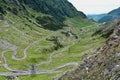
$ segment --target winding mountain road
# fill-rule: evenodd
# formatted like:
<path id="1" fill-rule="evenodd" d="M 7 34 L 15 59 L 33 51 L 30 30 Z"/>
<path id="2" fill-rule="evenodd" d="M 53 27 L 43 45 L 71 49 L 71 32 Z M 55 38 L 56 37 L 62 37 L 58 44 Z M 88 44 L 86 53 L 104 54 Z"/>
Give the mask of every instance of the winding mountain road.
<path id="1" fill-rule="evenodd" d="M 15 50 L 9 50 L 3 51 L 1 57 L 2 55 L 3 64 L 4 68 L 8 70 L 8 71 L 12 71 L 10 73 L 0 72 L 0 76 L 14 76 L 27 75 L 31 74 L 31 70 L 19 70 L 10 68 L 7 62 L 5 55 L 6 52 L 13 52 L 12 57 L 11 58 L 15 60 L 21 60 L 27 58 L 27 50 L 39 41 L 40 41 L 46 38 L 46 37 L 40 40 L 38 40 L 28 46 L 24 49 L 23 54 L 24 56 L 22 58 L 18 58 L 16 57 L 17 53 L 17 51 Z M 57 67 L 49 70 L 50 69 L 47 70 L 43 70 L 37 71 L 33 74 L 47 74 L 52 73 L 58 70 L 67 66 L 76 66 L 77 68 L 78 64 L 79 63 L 73 62 L 69 62 L 71 63 L 67 63 L 63 65 Z M 52 52 L 54 53 L 50 53 L 49 58 L 49 60 L 47 61 L 40 62 L 40 63 L 35 65 L 35 66 L 39 66 L 43 64 L 46 64 L 52 62 L 52 59 L 53 55 L 57 52 Z M 65 50 L 66 49 L 67 49 L 71 46 L 67 46 L 67 47 L 62 49 L 62 50 L 59 51 L 59 53 Z M 73 45 L 76 43 L 72 44 Z"/>
<path id="2" fill-rule="evenodd" d="M 43 70 L 37 71 L 33 74 L 47 74 L 52 73 L 58 70 L 67 66 L 78 66 L 78 63 L 73 63 L 75 62 L 71 63 L 68 63 L 61 66 L 59 66 L 50 70 Z M 13 71 L 15 72 L 10 73 L 12 72 L 8 73 L 4 72 L 0 72 L 0 76 L 17 76 L 26 75 L 30 75 L 31 73 L 31 71 L 27 71 L 21 72 L 23 71 L 19 72 L 21 71 Z"/>
<path id="3" fill-rule="evenodd" d="M 6 69 L 12 72 L 13 73 L 10 73 L 0 72 L 0 76 L 14 76 L 27 75 L 31 74 L 31 73 L 30 69 L 29 71 L 25 70 L 27 71 L 23 70 L 19 70 L 13 69 L 9 67 L 6 60 L 5 55 L 6 52 L 10 52 L 8 51 L 3 51 L 2 54 L 2 59 L 4 64 L 3 64 Z M 61 66 L 59 66 L 55 68 L 48 70 L 43 70 L 37 71 L 33 74 L 46 74 L 53 73 L 53 72 L 58 70 L 67 66 L 78 66 L 78 63 L 72 62 L 71 63 L 67 63 Z M 52 56 L 53 55 L 50 55 L 50 59 L 49 62 L 51 62 L 52 58 L 51 60 Z M 47 62 L 45 62 L 40 63 L 43 64 Z"/>

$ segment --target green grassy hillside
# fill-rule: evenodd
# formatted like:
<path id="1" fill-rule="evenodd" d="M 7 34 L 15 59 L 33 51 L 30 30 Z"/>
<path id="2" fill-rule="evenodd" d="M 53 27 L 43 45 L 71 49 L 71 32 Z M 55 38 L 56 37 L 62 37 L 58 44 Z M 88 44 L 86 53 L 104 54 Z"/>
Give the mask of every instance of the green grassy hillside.
<path id="1" fill-rule="evenodd" d="M 25 50 L 25 48 L 29 46 L 29 47 L 26 52 L 27 52 L 27 57 L 24 59 L 19 61 L 15 60 L 14 61 L 11 57 L 13 53 L 12 51 L 10 52 L 6 52 L 5 55 L 8 65 L 13 69 L 23 70 L 27 70 L 31 69 L 28 67 L 31 65 L 37 65 L 36 67 L 37 71 L 40 70 L 52 69 L 63 65 L 68 63 L 75 62 L 79 63 L 82 58 L 83 52 L 87 51 L 86 50 L 90 52 L 89 56 L 90 54 L 91 56 L 92 50 L 93 50 L 97 47 L 95 46 L 100 46 L 104 41 L 104 39 L 99 37 L 100 36 L 92 37 L 91 36 L 96 29 L 98 24 L 96 24 L 86 19 L 80 19 L 80 20 L 77 18 L 67 18 L 64 24 L 69 25 L 60 30 L 54 31 L 52 31 L 41 28 L 30 22 L 21 16 L 19 17 L 10 13 L 4 16 L 4 20 L 0 21 L 1 29 L 1 35 L 0 33 L 1 38 L 0 38 L 2 42 L 5 42 L 2 46 L 6 46 L 2 49 L 1 47 L 1 52 L 5 50 L 16 50 L 17 52 L 16 58 L 21 58 L 24 56 L 23 54 Z M 29 76 L 20 76 L 16 79 L 25 80 L 52 80 L 54 76 L 55 78 L 58 77 L 68 70 L 74 69 L 77 67 L 71 66 L 66 66 L 50 74 L 45 74 L 33 76 L 27 75 Z M 44 61 L 48 61 L 51 53 L 53 54 L 52 57 L 52 61 L 44 64 L 39 64 Z M 1 72 L 9 72 L 11 71 L 7 70 L 2 66 L 1 66 L 0 71 Z M 68 33 L 70 32 L 72 36 L 69 36 Z M 2 62 L 1 65 L 2 65 L 3 64 L 2 59 L 2 57 L 0 57 Z M 56 39 L 57 36 L 57 44 L 55 41 Z M 64 47 L 59 47 L 61 46 L 58 43 L 59 43 Z M 6 41 L 9 44 L 7 45 L 6 45 Z M 89 23 L 85 24 L 85 21 Z M 34 22 L 34 19 L 32 19 L 33 21 L 31 22 Z M 0 77 L 2 79 L 5 77 Z M 77 23 L 76 20 L 79 20 Z M 36 24 L 40 26 L 42 25 Z M 38 15 L 40 14 L 35 14 Z"/>
<path id="2" fill-rule="evenodd" d="M 79 12 L 66 0 L 47 0 L 45 1 L 41 0 L 36 1 L 42 4 L 43 2 L 43 6 L 37 5 L 35 4 L 37 4 L 35 0 L 27 1 L 29 0 L 21 0 L 23 1 L 15 0 L 2 0 L 0 4 L 0 56 L 0 75 L 7 73 L 6 75 L 2 76 L 0 76 L 0 80 L 4 80 L 8 77 L 4 77 L 6 76 L 15 78 L 15 80 L 51 80 L 59 78 L 62 75 L 69 70 L 72 70 L 77 68 L 79 64 L 82 59 L 85 52 L 89 52 L 88 56 L 92 55 L 92 53 L 96 48 L 100 46 L 105 42 L 105 38 L 103 38 L 98 35 L 92 37 L 92 34 L 96 31 L 99 26 L 99 24 L 87 19 L 85 15 L 81 12 Z M 59 4 L 56 1 L 60 2 L 59 6 L 57 6 L 57 5 L 53 7 L 53 3 Z M 60 13 L 54 14 L 52 13 L 57 11 Z M 43 7 L 46 9 L 41 9 Z M 54 10 L 52 11 L 48 12 L 50 11 L 48 10 Z M 60 7 L 59 9 L 57 8 Z"/>

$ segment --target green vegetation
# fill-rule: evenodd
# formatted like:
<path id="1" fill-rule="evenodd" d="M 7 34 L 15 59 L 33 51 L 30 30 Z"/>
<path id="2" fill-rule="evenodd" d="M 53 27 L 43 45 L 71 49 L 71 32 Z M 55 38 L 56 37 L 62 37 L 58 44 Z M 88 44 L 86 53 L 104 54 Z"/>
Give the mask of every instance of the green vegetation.
<path id="1" fill-rule="evenodd" d="M 89 57 L 93 53 L 90 51 L 92 51 L 98 47 L 102 45 L 102 42 L 103 44 L 105 40 L 104 39 L 99 37 L 100 36 L 91 37 L 91 36 L 96 29 L 98 24 L 91 23 L 91 21 L 87 24 L 76 22 L 75 21 L 68 18 L 68 19 L 66 22 L 67 25 L 69 25 L 69 23 L 72 23 L 72 27 L 71 25 L 72 31 L 73 33 L 80 36 L 81 39 L 79 40 L 78 38 L 78 40 L 73 37 L 72 37 L 69 42 L 69 37 L 61 33 L 61 32 L 65 32 L 70 29 L 68 28 L 70 27 L 65 27 L 64 29 L 52 32 L 52 31 L 41 29 L 43 28 L 38 29 L 38 27 L 32 27 L 32 30 L 27 27 L 27 26 L 22 29 L 23 28 L 18 26 L 22 25 L 20 26 L 24 26 L 23 22 L 20 22 L 21 20 L 19 17 L 15 16 L 11 16 L 10 20 L 13 20 L 11 19 L 16 18 L 16 23 L 18 23 L 19 25 L 16 25 L 12 26 L 14 24 L 10 23 L 8 24 L 15 28 L 17 29 L 16 33 L 15 30 L 13 34 L 20 34 L 17 36 L 21 36 L 21 38 L 21 39 L 16 36 L 13 36 L 4 34 L 4 39 L 5 39 L 9 38 L 9 42 L 13 44 L 18 46 L 17 51 L 18 52 L 16 56 L 20 58 L 24 56 L 23 54 L 24 50 L 27 46 L 32 45 L 28 48 L 27 53 L 27 58 L 22 60 L 18 61 L 11 59 L 12 53 L 13 52 L 9 52 L 5 53 L 5 56 L 7 60 L 8 65 L 12 68 L 15 69 L 24 70 L 28 70 L 30 65 L 33 64 L 37 64 L 43 61 L 47 61 L 49 60 L 49 56 L 51 52 L 55 54 L 52 57 L 53 59 L 51 63 L 41 64 L 43 65 L 37 66 L 36 70 L 48 69 L 52 69 L 59 66 L 63 65 L 70 62 L 80 62 L 80 61 L 82 58 L 83 53 L 87 50 L 88 50 Z M 73 69 L 76 67 L 72 67 L 72 66 L 70 67 L 66 67 L 62 68 L 62 73 L 60 68 L 57 73 L 53 74 L 47 74 L 37 75 L 33 77 L 31 76 L 22 76 L 18 77 L 18 79 L 23 80 L 29 80 L 27 79 L 33 80 L 31 79 L 35 80 L 39 78 L 39 79 L 50 80 L 54 77 L 52 76 L 61 75 L 63 74 L 64 71 L 66 71 L 73 68 Z M 61 37 L 65 37 L 63 47 L 59 48 L 61 49 L 55 50 L 53 48 L 52 52 L 51 50 L 54 46 L 56 42 L 46 40 L 46 38 L 50 38 L 52 36 L 58 36 L 58 40 L 59 40 L 61 44 Z M 31 34 L 26 34 L 22 36 L 21 35 L 20 32 L 24 32 L 25 30 L 25 33 L 33 33 Z M 14 37 L 14 39 L 17 39 L 17 42 L 12 40 L 13 38 L 11 37 Z M 13 32 L 12 29 L 10 28 L 11 30 L 8 30 L 12 33 Z M 1 71 L 6 70 L 1 68 L 2 69 Z M 82 26 L 84 27 L 79 27 L 79 25 Z M 31 25 L 28 21 L 27 25 L 28 23 Z M 82 29 L 82 31 L 79 30 Z M 27 41 L 30 40 L 30 42 Z M 23 41 L 21 42 L 18 41 Z M 6 19 L 8 19 L 7 17 Z M 77 19 L 76 17 L 75 19 Z M 19 29 L 19 33 L 18 31 Z M 36 31 L 37 29 L 37 33 Z M 19 20 L 19 23 L 18 22 Z M 21 44 L 22 43 L 24 44 Z M 76 44 L 73 44 L 74 43 Z"/>
<path id="2" fill-rule="evenodd" d="M 84 19 L 79 17 L 75 17 L 73 18 L 67 18 L 65 22 L 66 24 L 67 22 L 68 26 L 71 26 L 81 28 L 89 26 L 94 24 L 96 23 L 91 20 L 86 19 L 88 18 Z M 87 23 L 86 24 L 86 22 L 87 22 Z"/>
<path id="3" fill-rule="evenodd" d="M 27 76 L 22 76 L 17 79 L 22 80 L 45 80 L 54 79 L 54 76 L 58 73 L 52 73 L 54 74 L 49 74 L 43 75 L 45 74 L 40 75 L 36 75 L 32 76 L 31 75 Z"/>
<path id="4" fill-rule="evenodd" d="M 3 0 L 1 1 L 0 12 L 4 18 L 4 19 L 0 21 L 0 55 L 2 55 L 2 51 L 6 51 L 4 54 L 8 65 L 11 69 L 20 70 L 30 70 L 30 65 L 34 65 L 36 70 L 36 71 L 49 70 L 59 67 L 68 63 L 74 62 L 78 63 L 82 60 L 84 52 L 88 53 L 88 56 L 91 56 L 94 50 L 100 46 L 105 42 L 105 39 L 100 37 L 99 35 L 95 36 L 91 35 L 98 29 L 99 25 L 91 20 L 88 20 L 85 15 L 81 12 L 78 11 L 66 0 L 16 0 L 21 2 L 20 3 L 19 5 L 17 2 L 6 1 L 8 0 Z M 73 69 L 76 69 L 76 66 L 65 66 L 61 68 L 60 68 L 52 73 L 48 74 L 31 75 L 19 76 L 14 80 L 51 80 L 55 77 L 56 78 L 61 76 L 59 75 L 63 75 L 66 71 Z M 3 65 L 5 62 L 4 57 L 0 56 L 0 72 L 12 72 L 3 67 Z M 0 77 L 0 80 L 4 80 L 4 77 Z M 30 4 L 30 3 L 34 3 L 35 4 Z M 43 62 L 44 64 L 41 63 Z"/>
<path id="5" fill-rule="evenodd" d="M 0 77 L 1 80 L 5 80 L 5 77 L 1 76 Z"/>
<path id="6" fill-rule="evenodd" d="M 43 25 L 44 30 L 45 29 L 54 30 L 62 29 L 63 25 L 64 27 L 63 23 L 52 17 L 48 16 L 42 16 L 44 17 L 39 16 L 37 17 L 36 18 L 36 22 L 39 24 Z"/>

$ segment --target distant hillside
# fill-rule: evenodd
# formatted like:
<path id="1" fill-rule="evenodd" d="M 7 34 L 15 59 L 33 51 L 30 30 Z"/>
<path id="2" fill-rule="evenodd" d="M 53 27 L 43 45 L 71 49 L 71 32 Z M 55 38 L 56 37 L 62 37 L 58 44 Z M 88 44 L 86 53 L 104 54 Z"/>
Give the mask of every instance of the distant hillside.
<path id="1" fill-rule="evenodd" d="M 90 19 L 96 20 L 95 21 L 97 22 L 103 17 L 107 14 L 91 14 L 86 16 Z"/>
<path id="2" fill-rule="evenodd" d="M 106 15 L 97 22 L 108 22 L 120 17 L 120 7 L 118 8 L 113 10 Z"/>

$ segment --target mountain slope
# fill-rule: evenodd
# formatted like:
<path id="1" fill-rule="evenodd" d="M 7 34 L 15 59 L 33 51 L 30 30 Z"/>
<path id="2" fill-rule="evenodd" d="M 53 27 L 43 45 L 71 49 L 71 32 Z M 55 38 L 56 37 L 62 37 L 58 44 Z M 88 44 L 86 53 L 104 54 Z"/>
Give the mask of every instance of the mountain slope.
<path id="1" fill-rule="evenodd" d="M 97 22 L 108 22 L 120 17 L 120 7 L 116 9 L 111 11 L 106 15 Z"/>
<path id="2" fill-rule="evenodd" d="M 18 16 L 22 14 L 22 15 L 26 15 L 28 19 L 31 18 L 37 19 L 36 20 L 36 22 L 41 25 L 42 25 L 43 28 L 53 30 L 57 30 L 63 28 L 64 24 L 65 23 L 63 23 L 66 17 L 73 18 L 71 17 L 75 17 L 77 16 L 81 18 L 86 18 L 85 14 L 83 14 L 83 13 L 76 10 L 73 5 L 66 0 L 30 0 L 32 1 L 26 0 L 10 0 L 12 1 L 6 0 L 2 0 L 0 4 L 0 7 L 1 13 L 4 13 L 9 11 L 16 15 L 18 15 Z M 34 15 L 34 13 L 32 12 L 28 12 L 30 11 L 29 8 L 31 9 L 32 8 L 36 13 L 40 13 L 45 14 L 44 16 L 38 15 Z"/>
<path id="3" fill-rule="evenodd" d="M 91 14 L 86 16 L 90 19 L 96 20 L 95 21 L 97 22 L 103 17 L 107 14 Z"/>
<path id="4" fill-rule="evenodd" d="M 69 73 L 64 74 L 64 76 L 63 76 L 58 80 L 119 80 L 120 78 L 119 74 L 120 66 L 120 61 L 119 63 L 120 55 L 120 20 L 116 20 L 113 22 L 111 23 L 114 23 L 113 28 L 114 26 L 114 31 L 106 41 L 106 43 L 101 47 L 100 47 L 94 51 L 93 55 L 89 57 L 85 57 L 86 53 L 83 57 L 85 58 L 83 60 L 77 69 L 73 71 L 67 72 Z"/>
<path id="5" fill-rule="evenodd" d="M 89 46 L 90 47 L 85 47 L 86 42 L 88 42 L 91 38 L 89 35 L 93 33 L 94 32 L 89 30 L 95 28 L 96 24 L 89 20 L 84 16 L 84 17 L 78 14 L 79 12 L 75 10 L 69 4 L 66 0 L 41 0 L 42 1 L 41 5 L 36 5 L 35 1 L 41 1 L 39 0 L 33 0 L 25 1 L 34 3 L 31 6 L 23 0 L 23 2 L 19 0 L 1 0 L 0 3 L 0 17 L 1 15 L 0 24 L 0 80 L 11 79 L 12 78 L 23 80 L 51 80 L 58 75 L 63 73 L 68 70 L 76 68 L 81 57 L 80 53 L 89 48 L 93 46 L 101 44 L 103 40 L 100 41 Z M 43 9 L 38 10 L 33 8 L 32 6 L 37 6 L 36 9 L 40 6 L 49 8 L 50 11 L 56 6 L 52 6 L 54 5 L 50 5 L 54 3 L 54 1 L 57 5 L 56 1 L 60 1 L 59 2 L 61 6 L 55 8 L 54 11 L 59 11 L 60 12 L 57 17 L 50 12 L 50 13 L 48 13 L 42 12 Z M 84 33 L 88 33 L 84 35 L 88 35 L 87 39 L 83 39 L 81 43 L 80 41 L 81 37 L 86 37 L 82 34 Z M 79 46 L 81 46 L 82 50 L 78 50 Z M 62 5 L 66 6 L 62 10 Z M 71 15 L 70 16 L 67 12 L 71 13 Z M 90 31 L 91 32 L 86 32 L 86 30 Z M 80 12 L 80 14 L 84 14 Z M 96 41 L 99 40 L 98 38 Z"/>
<path id="6" fill-rule="evenodd" d="M 27 5 L 36 10 L 46 14 L 50 14 L 50 15 L 55 17 L 57 19 L 61 21 L 63 21 L 65 17 L 71 17 L 80 16 L 84 18 L 87 17 L 81 12 L 77 11 L 73 5 L 66 0 L 30 0 L 32 1 L 26 0 L 19 0 L 20 2 L 23 1 L 21 2 Z"/>
<path id="7" fill-rule="evenodd" d="M 70 3 L 66 0 L 30 0 L 32 1 L 26 0 L 13 0 L 9 1 L 7 0 L 3 0 L 1 1 L 9 5 L 16 7 L 16 6 L 19 7 L 20 10 L 24 10 L 28 8 L 25 8 L 25 4 L 26 5 L 35 10 L 42 13 L 51 15 L 52 16 L 61 21 L 63 21 L 65 17 L 72 17 L 79 16 L 83 18 L 86 18 L 85 14 L 84 14 L 81 12 L 76 10 L 76 8 Z"/>

